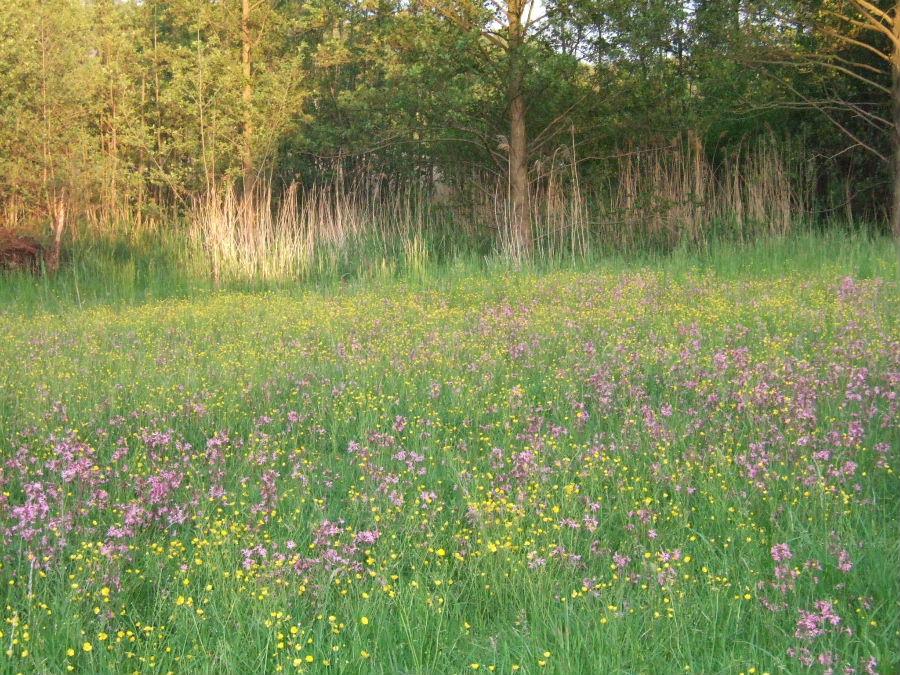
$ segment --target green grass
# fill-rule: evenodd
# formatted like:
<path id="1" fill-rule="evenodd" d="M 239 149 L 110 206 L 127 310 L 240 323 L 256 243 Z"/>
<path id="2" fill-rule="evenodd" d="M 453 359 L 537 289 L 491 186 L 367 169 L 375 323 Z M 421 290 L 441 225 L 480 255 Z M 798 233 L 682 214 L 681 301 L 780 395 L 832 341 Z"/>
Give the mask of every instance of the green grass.
<path id="1" fill-rule="evenodd" d="M 723 244 L 663 256 L 631 254 L 573 263 L 542 261 L 516 269 L 501 259 L 456 256 L 426 269 L 343 273 L 297 283 L 214 287 L 180 256 L 177 242 L 154 247 L 85 243 L 55 279 L 14 276 L 0 280 L 0 581 L 7 592 L 0 611 L 0 672 L 718 673 L 824 673 L 829 658 L 839 669 L 898 673 L 900 625 L 897 400 L 897 255 L 892 241 L 845 235 L 810 235 L 743 248 Z M 777 562 L 771 548 L 784 543 L 793 557 Z"/>
<path id="2" fill-rule="evenodd" d="M 446 235 L 426 239 L 426 264 L 408 260 L 401 245 L 361 241 L 342 251 L 322 249 L 310 277 L 263 281 L 256 279 L 232 280 L 215 286 L 209 266 L 177 231 L 118 238 L 84 237 L 68 246 L 68 259 L 57 276 L 0 271 L 0 306 L 17 313 L 63 312 L 75 307 L 120 306 L 162 299 L 197 297 L 220 290 L 253 292 L 274 291 L 293 293 L 314 289 L 326 291 L 362 285 L 399 283 L 427 288 L 467 276 L 497 276 L 521 267 L 477 244 L 448 243 Z M 727 240 L 713 240 L 698 246 L 686 245 L 670 251 L 591 249 L 585 257 L 573 260 L 551 258 L 540 253 L 524 267 L 538 273 L 559 270 L 621 272 L 650 269 L 676 279 L 689 274 L 708 273 L 724 279 L 828 272 L 862 279 L 898 277 L 898 244 L 889 238 L 860 231 L 833 229 L 824 232 L 804 231 L 786 238 L 763 239 L 744 246 Z"/>

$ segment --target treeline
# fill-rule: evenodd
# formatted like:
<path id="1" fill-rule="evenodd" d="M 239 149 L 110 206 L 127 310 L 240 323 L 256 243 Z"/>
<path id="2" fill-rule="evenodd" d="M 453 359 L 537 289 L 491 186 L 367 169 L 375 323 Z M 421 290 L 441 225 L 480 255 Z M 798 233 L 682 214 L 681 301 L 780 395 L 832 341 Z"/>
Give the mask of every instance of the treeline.
<path id="1" fill-rule="evenodd" d="M 859 221 L 897 229 L 900 39 L 898 0 L 206 0 L 7 0 L 0 9 L 0 227 L 52 228 L 58 239 L 67 227 L 106 230 L 163 225 L 215 211 L 227 198 L 279 210 L 294 184 L 307 196 L 287 206 L 298 209 L 314 194 L 382 202 L 402 194 L 447 210 L 457 226 L 483 231 L 509 250 L 527 254 L 542 237 L 563 227 L 571 241 L 643 227 L 669 245 L 705 227 L 758 226 L 783 230 L 792 219 Z"/>

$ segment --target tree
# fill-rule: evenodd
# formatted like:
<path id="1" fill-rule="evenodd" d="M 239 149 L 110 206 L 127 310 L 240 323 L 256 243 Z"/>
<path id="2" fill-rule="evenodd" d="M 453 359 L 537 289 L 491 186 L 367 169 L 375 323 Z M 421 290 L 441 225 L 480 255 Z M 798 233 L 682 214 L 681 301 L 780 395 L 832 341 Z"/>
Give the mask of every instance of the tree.
<path id="1" fill-rule="evenodd" d="M 29 215 L 51 220 L 54 244 L 48 259 L 51 270 L 58 266 L 61 241 L 74 204 L 90 200 L 95 156 L 91 151 L 96 141 L 90 123 L 95 100 L 96 60 L 90 57 L 87 18 L 81 8 L 65 0 L 24 0 L 16 3 L 4 3 L 0 16 L 0 103 L 0 194 L 8 200 L 23 202 Z"/>
<path id="2" fill-rule="evenodd" d="M 293 16 L 299 11 L 300 3 L 293 0 L 147 0 L 136 7 L 144 16 L 143 53 L 150 55 L 145 69 L 152 72 L 156 162 L 158 175 L 173 192 L 187 194 L 215 188 L 220 179 L 242 183 L 245 193 L 251 191 L 259 174 L 270 169 L 280 143 L 297 124 L 307 94 Z"/>
<path id="3" fill-rule="evenodd" d="M 900 236 L 900 0 L 820 0 L 814 3 L 771 0 L 767 6 L 782 26 L 793 26 L 798 39 L 791 44 L 771 46 L 757 62 L 769 66 L 793 66 L 820 73 L 822 88 L 828 93 L 823 96 L 809 93 L 786 77 L 770 72 L 794 99 L 785 103 L 789 106 L 816 109 L 852 143 L 851 148 L 861 148 L 880 161 L 888 168 L 892 183 L 891 228 L 894 234 Z M 810 36 L 803 36 L 803 30 L 809 31 Z"/>
<path id="4" fill-rule="evenodd" d="M 527 121 L 528 101 L 525 79 L 528 67 L 527 50 L 530 33 L 546 14 L 534 15 L 538 10 L 534 0 L 488 0 L 484 4 L 469 0 L 422 0 L 423 4 L 468 33 L 478 33 L 489 46 L 485 52 L 494 67 L 500 66 L 505 81 L 509 133 L 505 144 L 508 158 L 509 218 L 512 252 L 514 256 L 530 255 L 534 244 L 531 217 L 529 174 L 528 126 Z M 490 47 L 499 50 L 500 58 L 492 58 Z"/>
<path id="5" fill-rule="evenodd" d="M 257 156 L 260 150 L 254 118 L 259 107 L 268 107 L 255 100 L 255 89 L 258 67 L 256 61 L 257 51 L 266 32 L 278 24 L 277 7 L 280 3 L 275 0 L 241 0 L 241 12 L 239 28 L 241 51 L 241 72 L 242 84 L 241 93 L 242 115 L 241 131 L 243 142 L 241 153 L 243 190 L 246 196 L 252 189 L 257 179 Z M 277 53 L 278 61 L 283 61 L 286 57 L 285 52 Z M 282 82 L 281 85 L 290 88 L 293 83 Z M 276 35 L 271 45 L 275 46 L 278 42 Z"/>
<path id="6" fill-rule="evenodd" d="M 895 236 L 900 236 L 900 0 L 882 3 L 883 8 L 868 0 L 847 0 L 846 4 L 840 5 L 835 9 L 827 12 L 845 27 L 843 32 L 826 32 L 841 42 L 870 51 L 885 63 L 890 73 L 890 88 L 885 91 L 890 96 L 891 108 L 890 132 L 893 146 L 893 191 L 892 230 Z M 868 77 L 855 63 L 846 63 L 837 57 L 826 61 L 826 65 L 861 80 L 882 91 L 884 86 Z M 883 46 L 879 46 L 873 38 L 879 38 Z"/>

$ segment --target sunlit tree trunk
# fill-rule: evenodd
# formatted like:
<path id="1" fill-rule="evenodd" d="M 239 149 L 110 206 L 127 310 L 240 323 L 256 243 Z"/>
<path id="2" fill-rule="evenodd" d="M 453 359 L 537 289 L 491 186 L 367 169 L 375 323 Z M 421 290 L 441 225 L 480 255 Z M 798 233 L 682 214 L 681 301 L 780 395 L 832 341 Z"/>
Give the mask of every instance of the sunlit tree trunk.
<path id="1" fill-rule="evenodd" d="M 63 194 L 57 194 L 52 202 L 53 236 L 53 244 L 48 257 L 47 267 L 53 274 L 58 271 L 61 257 L 62 239 L 65 230 L 66 222 L 66 201 Z"/>
<path id="2" fill-rule="evenodd" d="M 42 174 L 43 190 L 52 222 L 53 244 L 47 262 L 48 269 L 54 273 L 58 270 L 63 236 L 66 222 L 66 206 L 61 184 L 55 165 L 55 158 L 51 156 L 50 148 L 54 137 L 53 120 L 50 97 L 50 52 L 52 39 L 44 16 L 42 14 L 40 28 L 41 70 L 41 110 L 43 137 L 42 142 L 42 153 L 43 159 Z"/>

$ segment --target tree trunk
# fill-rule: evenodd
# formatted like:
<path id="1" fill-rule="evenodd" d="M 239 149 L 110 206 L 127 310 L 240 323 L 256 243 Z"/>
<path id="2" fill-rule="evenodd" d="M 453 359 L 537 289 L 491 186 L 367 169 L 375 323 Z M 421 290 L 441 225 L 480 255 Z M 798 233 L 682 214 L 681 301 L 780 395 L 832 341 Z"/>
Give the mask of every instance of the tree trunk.
<path id="1" fill-rule="evenodd" d="M 510 126 L 509 175 L 511 203 L 510 207 L 511 227 L 517 254 L 529 255 L 533 246 L 528 173 L 527 140 L 524 97 L 520 94 L 510 96 Z"/>
<path id="2" fill-rule="evenodd" d="M 891 120 L 893 124 L 891 131 L 891 136 L 893 155 L 893 197 L 891 208 L 891 231 L 897 244 L 897 254 L 900 258 L 900 0 L 897 0 L 894 10 L 894 19 L 891 28 L 893 35 L 891 53 Z"/>
<path id="3" fill-rule="evenodd" d="M 894 103 L 893 120 L 894 124 L 893 137 L 893 199 L 891 219 L 891 229 L 894 236 L 900 239 L 900 103 L 897 99 L 900 95 L 900 87 L 894 85 Z"/>
<path id="4" fill-rule="evenodd" d="M 153 28 L 153 67 L 154 89 L 155 131 L 155 139 L 156 143 L 155 152 L 156 157 L 160 163 L 160 168 L 167 167 L 164 157 L 162 132 L 163 126 L 163 121 L 161 99 L 160 68 L 160 63 L 158 39 L 158 30 L 156 12 L 154 11 L 153 17 L 154 21 Z M 157 201 L 162 203 L 163 199 L 163 186 L 159 184 L 155 186 L 155 192 Z"/>
<path id="5" fill-rule="evenodd" d="M 251 0 L 242 0 L 241 31 L 241 58 L 243 81 L 242 99 L 243 109 L 243 126 L 242 130 L 243 142 L 242 155 L 243 187 L 245 198 L 252 189 L 255 178 L 255 170 L 253 158 L 253 140 L 252 99 L 253 95 L 252 74 L 252 39 L 250 23 L 251 17 Z"/>
<path id="6" fill-rule="evenodd" d="M 891 230 L 894 237 L 900 238 L 900 45 L 896 45 L 893 54 L 892 83 L 892 111 L 893 131 L 892 135 L 893 145 L 893 200 L 891 218 Z M 898 6 L 898 13 L 894 30 L 900 33 L 900 6 Z"/>
<path id="7" fill-rule="evenodd" d="M 66 217 L 65 200 L 61 194 L 54 198 L 52 206 L 54 240 L 47 263 L 48 270 L 55 274 L 59 268 L 61 253 L 61 244 L 65 226 Z"/>
<path id="8" fill-rule="evenodd" d="M 509 163 L 510 211 L 510 233 L 515 257 L 529 256 L 533 248 L 533 241 L 528 173 L 528 160 L 525 93 L 521 49 L 524 43 L 524 27 L 521 22 L 522 13 L 524 6 L 523 0 L 510 0 L 508 5 L 509 33 L 508 52 L 509 66 L 508 99 L 510 115 Z"/>

